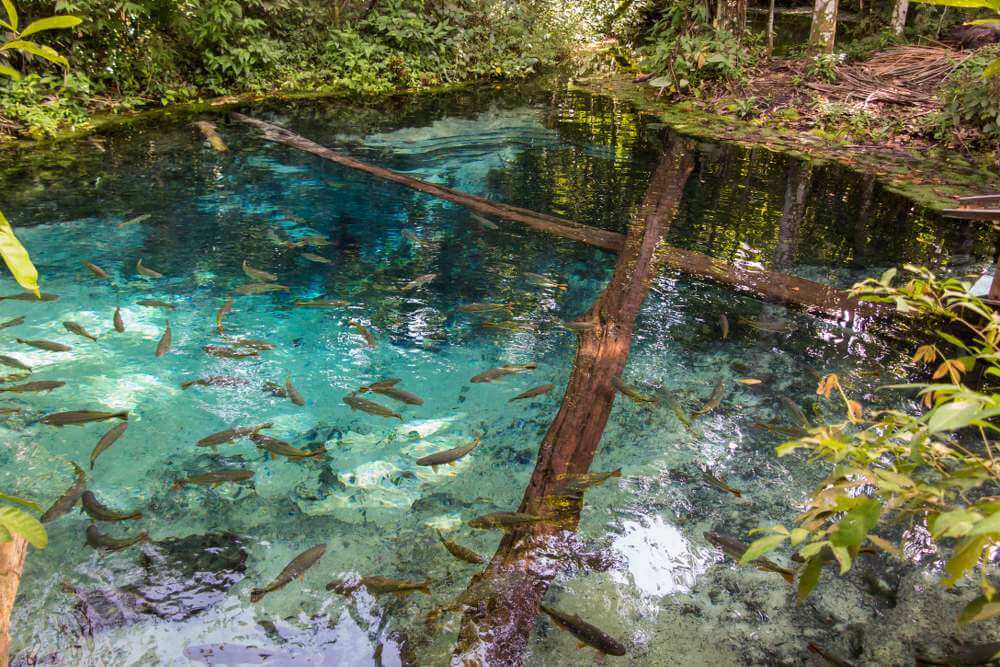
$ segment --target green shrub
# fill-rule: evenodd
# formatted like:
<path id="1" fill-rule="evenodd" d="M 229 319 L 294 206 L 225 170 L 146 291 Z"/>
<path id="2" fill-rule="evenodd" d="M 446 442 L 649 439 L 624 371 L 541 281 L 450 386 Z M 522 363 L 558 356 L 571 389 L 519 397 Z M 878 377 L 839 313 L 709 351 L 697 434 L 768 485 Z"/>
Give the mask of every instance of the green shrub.
<path id="1" fill-rule="evenodd" d="M 1000 55 L 1000 44 L 979 49 L 974 56 L 967 59 L 949 76 L 943 91 L 944 113 L 940 120 L 947 130 L 965 122 L 981 130 L 987 141 L 1000 142 L 1000 76 L 987 77 L 983 75 L 984 69 Z"/>

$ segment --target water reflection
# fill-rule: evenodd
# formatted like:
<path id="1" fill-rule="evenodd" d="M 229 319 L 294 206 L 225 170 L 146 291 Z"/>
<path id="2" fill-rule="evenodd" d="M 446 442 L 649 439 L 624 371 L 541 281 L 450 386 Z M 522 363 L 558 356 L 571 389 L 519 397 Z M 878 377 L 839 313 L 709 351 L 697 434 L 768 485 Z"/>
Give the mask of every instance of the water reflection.
<path id="1" fill-rule="evenodd" d="M 654 515 L 639 520 L 623 521 L 621 528 L 622 534 L 615 539 L 612 546 L 624 560 L 625 572 L 616 571 L 615 576 L 623 579 L 626 572 L 632 584 L 647 596 L 661 596 L 689 591 L 699 575 L 707 569 L 712 560 L 704 556 L 704 551 L 694 547 L 679 529 L 667 523 L 662 517 Z"/>

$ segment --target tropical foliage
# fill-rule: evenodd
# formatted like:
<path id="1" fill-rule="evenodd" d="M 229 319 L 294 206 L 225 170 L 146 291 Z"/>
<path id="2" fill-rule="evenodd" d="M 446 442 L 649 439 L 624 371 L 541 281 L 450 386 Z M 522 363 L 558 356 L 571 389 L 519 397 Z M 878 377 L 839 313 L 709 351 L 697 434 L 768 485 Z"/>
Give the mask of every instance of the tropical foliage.
<path id="1" fill-rule="evenodd" d="M 832 464 L 832 471 L 813 493 L 794 527 L 773 526 L 750 546 L 742 561 L 748 562 L 787 543 L 806 561 L 798 576 L 799 599 L 807 597 L 818 583 L 825 559 L 832 555 L 844 574 L 871 547 L 902 559 L 908 530 L 925 532 L 945 560 L 943 583 L 949 587 L 964 578 L 978 575 L 982 594 L 966 607 L 959 621 L 980 621 L 1000 614 L 1000 599 L 987 571 L 987 559 L 1000 540 L 1000 496 L 996 496 L 1000 474 L 996 419 L 1000 414 L 1000 314 L 969 293 L 970 285 L 957 279 L 940 280 L 925 269 L 906 267 L 907 280 L 895 285 L 896 270 L 857 285 L 854 292 L 871 301 L 892 304 L 898 314 L 915 322 L 934 322 L 931 342 L 918 346 L 912 359 L 929 370 L 930 382 L 883 387 L 884 392 L 910 392 L 920 402 L 911 408 L 868 408 L 850 395 L 834 374 L 822 379 L 816 394 L 843 404 L 844 421 L 810 429 L 808 433 L 777 448 L 780 456 L 806 451 L 811 461 Z"/>
<path id="2" fill-rule="evenodd" d="M 47 533 L 42 523 L 32 514 L 28 510 L 40 512 L 40 507 L 32 501 L 6 494 L 0 493 L 0 543 L 11 541 L 13 533 L 19 535 L 35 548 L 45 548 L 48 543 Z"/>
<path id="3" fill-rule="evenodd" d="M 996 14 L 996 18 L 987 18 L 979 19 L 969 22 L 968 25 L 996 25 L 1000 24 L 1000 0 L 916 0 L 923 3 L 970 9 L 979 9 L 988 10 Z M 1000 75 L 1000 58 L 996 58 L 986 65 L 982 75 L 988 77 Z"/>

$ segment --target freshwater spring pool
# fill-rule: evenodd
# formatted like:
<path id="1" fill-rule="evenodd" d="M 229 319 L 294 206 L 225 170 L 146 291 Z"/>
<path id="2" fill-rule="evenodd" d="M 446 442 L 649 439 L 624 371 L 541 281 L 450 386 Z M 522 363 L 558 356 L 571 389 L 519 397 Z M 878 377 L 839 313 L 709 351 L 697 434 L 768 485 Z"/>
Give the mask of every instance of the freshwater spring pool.
<path id="1" fill-rule="evenodd" d="M 438 543 L 435 528 L 483 555 L 492 555 L 501 533 L 469 529 L 464 521 L 487 512 L 517 509 L 539 443 L 558 407 L 575 352 L 575 335 L 559 324 L 585 312 L 612 275 L 614 255 L 500 220 L 483 227 L 465 209 L 261 139 L 252 129 L 215 118 L 230 152 L 214 153 L 184 118 L 142 125 L 2 165 L 8 200 L 3 207 L 34 259 L 53 302 L 0 301 L 0 322 L 24 315 L 26 323 L 0 331 L 0 351 L 34 367 L 30 380 L 62 380 L 67 385 L 48 393 L 0 394 L 0 407 L 21 410 L 0 420 L 0 489 L 50 505 L 73 480 L 72 461 L 86 468 L 92 448 L 113 422 L 58 428 L 36 422 L 45 413 L 82 409 L 129 411 L 128 429 L 88 472 L 88 486 L 106 506 L 143 510 L 142 520 L 98 525 L 118 538 L 147 530 L 153 542 L 107 554 L 84 544 L 89 518 L 78 509 L 49 524 L 50 547 L 30 552 L 12 622 L 17 664 L 104 665 L 198 664 L 359 665 L 385 664 L 447 665 L 459 620 L 455 614 L 428 633 L 425 614 L 460 593 L 477 567 L 456 560 Z M 810 664 L 809 641 L 858 664 L 909 664 L 916 650 L 945 651 L 960 641 L 1000 639 L 996 625 L 961 631 L 951 621 L 971 592 L 937 587 L 934 555 L 915 547 L 912 567 L 887 564 L 875 573 L 895 594 L 877 595 L 861 575 L 825 576 L 813 598 L 796 607 L 793 589 L 776 575 L 736 566 L 702 538 L 709 529 L 738 535 L 770 521 L 788 521 L 822 471 L 773 453 L 781 438 L 752 424 L 788 418 L 779 397 L 793 398 L 808 414 L 834 414 L 815 398 L 815 373 L 834 372 L 869 402 L 875 387 L 913 373 L 906 347 L 863 328 L 814 317 L 669 270 L 657 276 L 639 317 L 625 378 L 647 392 L 672 391 L 689 412 L 702 404 L 720 376 L 728 388 L 720 407 L 685 430 L 667 406 L 652 410 L 618 398 L 592 469 L 623 472 L 587 494 L 579 532 L 581 543 L 610 556 L 611 568 L 558 578 L 545 600 L 584 617 L 629 644 L 629 656 L 607 661 L 639 665 Z M 370 102 L 315 101 L 246 110 L 358 158 L 482 196 L 621 232 L 641 198 L 668 131 L 613 100 L 576 93 L 506 89 Z M 946 223 L 844 169 L 820 165 L 812 170 L 806 214 L 794 229 L 779 228 L 790 161 L 773 153 L 703 143 L 667 242 L 747 265 L 768 267 L 841 286 L 908 261 L 963 275 L 990 261 L 989 237 L 969 225 Z M 216 330 L 215 312 L 246 278 L 243 261 L 276 275 L 287 291 L 235 297 L 225 333 L 272 342 L 276 347 L 244 360 L 210 357 L 202 347 L 227 344 Z M 270 435 L 307 449 L 327 447 L 325 460 L 270 458 L 245 438 L 210 450 L 194 443 L 213 432 L 267 421 Z M 327 580 L 351 574 L 431 580 L 432 595 L 344 597 L 323 590 Z M 530 665 L 591 665 L 595 654 L 540 617 L 525 662 Z M 401 414 L 398 420 L 350 410 L 341 397 L 388 376 L 425 400 L 421 406 L 372 397 Z M 328 545 L 322 560 L 298 580 L 251 605 L 248 591 L 271 581 L 292 557 L 319 542 Z M 506 302 L 531 331 L 482 327 L 507 313 L 469 314 L 458 309 L 473 302 Z M 253 470 L 250 481 L 174 489 L 173 481 L 220 468 Z M 416 467 L 416 458 L 469 442 L 478 431 L 483 444 L 452 467 Z M 469 378 L 496 365 L 531 363 L 538 368 L 484 385 Z M 739 499 L 703 483 L 697 465 L 706 465 L 744 493 Z M 263 388 L 289 377 L 306 400 L 302 407 Z M 54 340 L 73 346 L 70 352 L 47 352 L 16 343 L 14 338 Z M 238 386 L 179 386 L 208 375 L 238 377 Z M 294 300 L 347 300 L 341 309 L 298 309 Z M 557 385 L 554 391 L 523 402 L 508 399 L 543 382 Z M 173 348 L 159 359 L 153 352 L 169 318 Z M 91 342 L 63 329 L 68 319 L 99 335 Z M 568 288 L 538 287 L 524 273 L 541 274 Z M 371 349 L 348 320 L 365 324 L 377 341 Z M 164 275 L 153 280 L 136 274 L 137 260 Z M 80 260 L 105 268 L 111 279 L 95 279 Z M 137 305 L 143 298 L 170 302 L 175 311 Z M 767 320 L 777 332 L 740 325 L 738 320 Z M 734 325 L 724 341 L 717 321 L 723 312 Z M 427 273 L 435 277 L 417 290 L 401 288 Z M 112 328 L 114 308 L 121 307 L 125 332 Z M 746 376 L 765 380 L 754 388 L 735 383 Z M 318 236 L 321 243 L 296 247 L 296 240 Z"/>

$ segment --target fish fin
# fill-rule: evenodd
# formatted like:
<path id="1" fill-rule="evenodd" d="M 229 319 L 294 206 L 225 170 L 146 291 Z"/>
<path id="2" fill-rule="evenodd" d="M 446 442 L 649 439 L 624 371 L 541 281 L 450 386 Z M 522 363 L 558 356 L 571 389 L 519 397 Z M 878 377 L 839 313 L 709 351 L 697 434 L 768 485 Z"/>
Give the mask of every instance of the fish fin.
<path id="1" fill-rule="evenodd" d="M 795 584 L 795 573 L 791 571 L 787 570 L 783 570 L 778 573 L 785 579 L 785 581 L 790 584 Z"/>
<path id="2" fill-rule="evenodd" d="M 577 642 L 577 649 L 580 650 L 581 650 L 587 647 L 587 645 L 583 642 Z"/>
<path id="3" fill-rule="evenodd" d="M 613 477 L 620 478 L 621 476 L 621 468 L 617 468 L 610 473 L 610 476 Z"/>
<path id="4" fill-rule="evenodd" d="M 172 489 L 178 490 L 182 488 L 188 484 L 187 480 L 177 479 L 172 483 Z"/>
<path id="5" fill-rule="evenodd" d="M 372 387 L 366 386 L 360 386 L 358 390 L 359 393 L 366 393 L 370 391 Z"/>
<path id="6" fill-rule="evenodd" d="M 452 467 L 453 467 L 456 465 L 455 461 L 451 461 L 446 464 Z"/>
<path id="7" fill-rule="evenodd" d="M 251 603 L 255 603 L 259 601 L 264 595 L 265 591 L 261 589 L 252 589 L 250 593 L 250 597 L 249 598 Z"/>
<path id="8" fill-rule="evenodd" d="M 436 465 L 432 465 L 431 468 L 432 468 L 432 472 L 437 472 L 438 466 Z"/>

